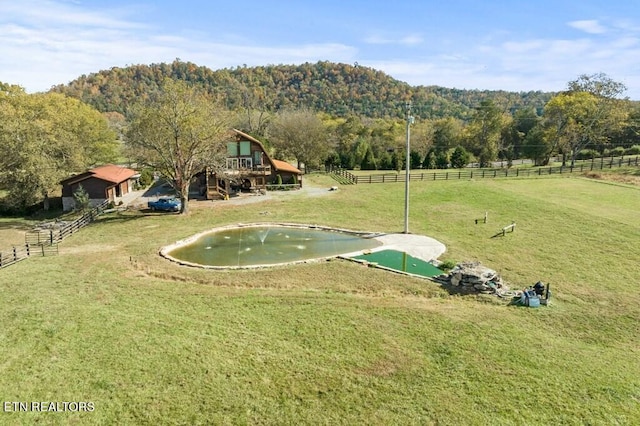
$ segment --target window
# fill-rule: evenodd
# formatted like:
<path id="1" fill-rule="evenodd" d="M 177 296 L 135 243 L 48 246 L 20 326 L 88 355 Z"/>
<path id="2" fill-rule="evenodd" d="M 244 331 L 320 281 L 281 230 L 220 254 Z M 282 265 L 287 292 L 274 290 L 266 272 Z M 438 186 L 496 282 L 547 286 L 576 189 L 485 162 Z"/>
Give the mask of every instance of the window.
<path id="1" fill-rule="evenodd" d="M 242 169 L 251 169 L 252 167 L 252 159 L 250 158 L 240 158 L 239 161 L 239 167 Z"/>
<path id="2" fill-rule="evenodd" d="M 227 169 L 236 170 L 238 169 L 238 158 L 227 158 Z"/>
<path id="3" fill-rule="evenodd" d="M 247 141 L 242 141 L 239 143 L 240 147 L 240 156 L 250 156 L 251 154 L 251 150 L 250 152 L 251 146 L 251 142 Z"/>
<path id="4" fill-rule="evenodd" d="M 231 170 L 248 169 L 252 169 L 253 162 L 251 158 L 242 157 L 240 158 L 227 158 L 227 169 Z"/>

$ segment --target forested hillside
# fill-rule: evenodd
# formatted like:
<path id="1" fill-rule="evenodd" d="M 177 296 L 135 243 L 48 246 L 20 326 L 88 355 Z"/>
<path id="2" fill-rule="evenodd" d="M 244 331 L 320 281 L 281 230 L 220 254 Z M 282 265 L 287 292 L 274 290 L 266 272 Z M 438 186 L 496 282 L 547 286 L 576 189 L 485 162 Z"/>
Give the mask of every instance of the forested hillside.
<path id="1" fill-rule="evenodd" d="M 185 80 L 204 87 L 209 92 L 220 96 L 228 108 L 234 110 L 249 107 L 254 109 L 275 111 L 288 106 L 304 106 L 336 116 L 358 115 L 371 118 L 403 117 L 405 101 L 412 101 L 414 116 L 424 119 L 450 117 L 468 119 L 481 101 L 489 99 L 506 110 L 512 112 L 523 107 L 532 107 L 540 111 L 553 94 L 536 91 L 518 93 L 503 91 L 485 91 L 452 89 L 435 86 L 411 86 L 374 69 L 361 66 L 328 62 L 308 63 L 300 65 L 275 65 L 214 70 L 188 62 L 176 60 L 170 64 L 134 65 L 123 68 L 116 67 L 80 77 L 66 85 L 55 86 L 52 90 L 80 99 L 103 112 L 117 112 L 124 113 L 129 105 L 157 89 L 165 78 Z"/>

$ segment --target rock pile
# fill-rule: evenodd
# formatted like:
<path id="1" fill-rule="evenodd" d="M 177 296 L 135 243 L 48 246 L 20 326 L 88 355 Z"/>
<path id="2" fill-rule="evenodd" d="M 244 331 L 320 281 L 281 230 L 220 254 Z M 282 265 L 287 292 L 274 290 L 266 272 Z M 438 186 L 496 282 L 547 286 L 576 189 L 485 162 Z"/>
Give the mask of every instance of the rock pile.
<path id="1" fill-rule="evenodd" d="M 497 272 L 480 264 L 480 262 L 470 262 L 466 263 L 458 263 L 448 274 L 439 276 L 435 279 L 443 284 L 459 287 L 461 291 L 477 292 L 488 294 L 500 293 L 508 289 L 502 279 Z"/>

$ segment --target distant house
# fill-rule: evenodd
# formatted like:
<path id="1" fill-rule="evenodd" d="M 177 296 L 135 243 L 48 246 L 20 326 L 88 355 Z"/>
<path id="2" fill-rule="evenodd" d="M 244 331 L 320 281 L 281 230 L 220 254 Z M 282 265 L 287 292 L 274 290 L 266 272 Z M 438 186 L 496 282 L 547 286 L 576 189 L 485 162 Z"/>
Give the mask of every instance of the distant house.
<path id="1" fill-rule="evenodd" d="M 73 195 L 81 184 L 89 196 L 91 205 L 96 205 L 106 200 L 116 202 L 123 196 L 132 191 L 134 182 L 140 175 L 134 170 L 111 164 L 107 164 L 70 177 L 61 181 L 62 189 L 62 193 L 63 211 L 71 211 L 75 206 L 75 201 Z"/>
<path id="2" fill-rule="evenodd" d="M 236 129 L 232 130 L 232 140 L 227 142 L 226 168 L 222 174 L 207 170 L 200 177 L 200 191 L 208 199 L 223 198 L 241 191 L 254 191 L 264 189 L 269 185 L 281 183 L 285 185 L 302 185 L 302 171 L 286 162 L 272 159 L 261 142 L 251 136 Z"/>

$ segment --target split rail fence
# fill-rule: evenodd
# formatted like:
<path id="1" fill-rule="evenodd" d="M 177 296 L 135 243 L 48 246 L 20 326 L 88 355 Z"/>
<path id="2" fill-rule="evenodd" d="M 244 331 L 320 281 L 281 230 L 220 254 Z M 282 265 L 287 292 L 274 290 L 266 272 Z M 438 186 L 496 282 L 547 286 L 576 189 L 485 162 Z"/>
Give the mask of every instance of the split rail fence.
<path id="1" fill-rule="evenodd" d="M 462 169 L 447 171 L 422 172 L 409 174 L 409 181 L 425 181 L 494 178 L 505 177 L 529 177 L 571 173 L 599 170 L 628 166 L 640 166 L 640 156 L 605 161 L 592 161 L 580 163 L 573 166 L 556 166 L 532 168 L 523 168 L 519 167 L 498 169 Z M 406 173 L 397 173 L 362 175 L 355 175 L 345 170 L 338 170 L 331 172 L 332 177 L 341 184 L 393 183 L 406 181 Z"/>
<path id="2" fill-rule="evenodd" d="M 87 212 L 77 219 L 54 229 L 36 229 L 26 232 L 25 237 L 25 244 L 22 246 L 15 246 L 6 250 L 0 250 L 0 269 L 34 256 L 49 256 L 58 254 L 58 243 L 75 233 L 93 221 L 103 212 L 109 202 L 105 201 L 91 210 Z"/>

